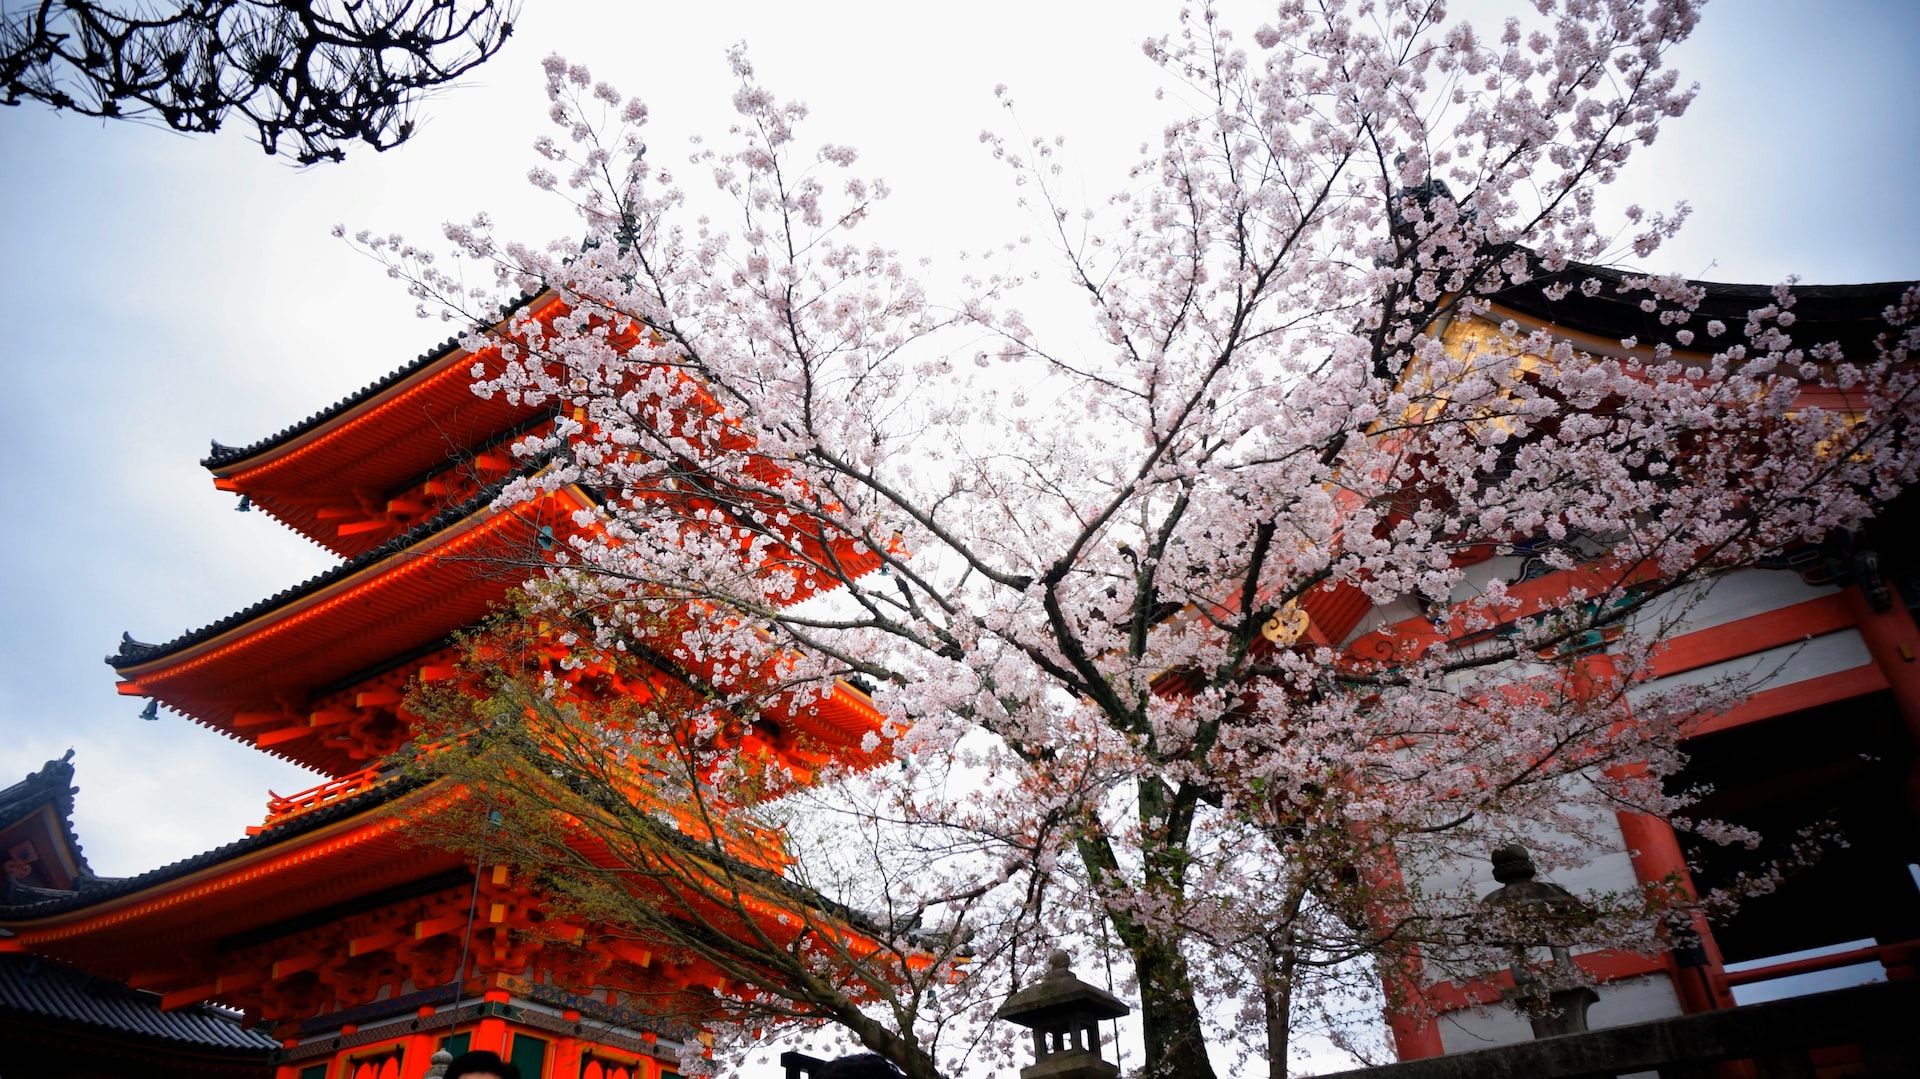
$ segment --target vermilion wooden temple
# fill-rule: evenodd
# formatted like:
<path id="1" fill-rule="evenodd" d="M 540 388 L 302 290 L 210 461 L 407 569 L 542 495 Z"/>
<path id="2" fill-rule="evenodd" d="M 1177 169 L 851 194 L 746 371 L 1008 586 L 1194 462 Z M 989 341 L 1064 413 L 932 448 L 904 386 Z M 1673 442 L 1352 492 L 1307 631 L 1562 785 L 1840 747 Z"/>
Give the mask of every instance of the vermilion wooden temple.
<path id="1" fill-rule="evenodd" d="M 1725 676 L 1764 676 L 1761 687 L 1738 708 L 1697 721 L 1685 746 L 1691 762 L 1674 783 L 1707 792 L 1698 815 L 1749 827 L 1777 844 L 1810 827 L 1844 836 L 1813 866 L 1714 926 L 1696 921 L 1697 941 L 1652 955 L 1599 951 L 1574 957 L 1601 985 L 1588 1021 L 1600 1028 L 1707 1012 L 1854 983 L 1920 976 L 1920 624 L 1919 495 L 1909 492 L 1864 528 L 1721 576 L 1704 596 L 1676 617 L 1654 662 L 1652 687 L 1706 683 Z M 1618 285 L 1619 272 L 1575 265 L 1562 280 L 1598 279 L 1604 287 L 1549 299 L 1536 284 L 1500 293 L 1484 317 L 1454 320 L 1440 335 L 1456 354 L 1477 336 L 1540 328 L 1593 354 L 1650 356 L 1658 343 L 1704 366 L 1707 356 Z M 1781 852 L 1776 844 L 1754 851 L 1708 843 L 1645 815 L 1623 811 L 1597 831 L 1616 828 L 1617 841 L 1592 846 L 1585 863 L 1554 876 L 1575 893 L 1626 892 L 1670 886 L 1718 888 Z M 1416 968 L 1405 989 L 1423 1005 L 1389 1016 L 1395 1048 L 1404 1061 L 1530 1040 L 1529 1023 L 1499 1001 L 1510 974 L 1463 985 L 1421 974 Z M 1849 358 L 1873 357 L 1883 315 L 1913 283 L 1795 287 L 1795 342 L 1839 342 Z M 1463 599 L 1498 578 L 1527 612 L 1602 567 L 1595 564 L 1554 572 L 1520 551 L 1488 552 L 1469 567 L 1454 596 Z M 1354 653 L 1379 656 L 1443 638 L 1425 613 L 1404 604 L 1343 621 L 1315 616 L 1329 636 Z M 1736 326 L 1776 299 L 1766 286 L 1693 282 L 1703 300 L 1693 325 L 1715 318 Z M 1474 878 L 1482 895 L 1494 888 L 1487 862 L 1447 870 Z M 1808 390 L 1801 400 L 1844 412 L 1849 403 L 1837 392 Z M 1829 1063 L 1849 1068 L 1844 1051 Z"/>
<path id="2" fill-rule="evenodd" d="M 500 483 L 516 472 L 509 443 L 554 421 L 551 409 L 473 394 L 473 367 L 498 361 L 450 342 L 345 400 L 249 447 L 216 446 L 204 463 L 216 484 L 342 558 L 333 570 L 158 646 L 126 639 L 111 658 L 123 694 L 146 698 L 221 734 L 331 777 L 312 791 L 271 799 L 265 821 L 225 847 L 126 880 L 72 882 L 0 910 L 4 949 L 45 955 L 154 993 L 165 1010 L 218 1002 L 276 1038 L 275 1079 L 410 1079 L 424 1074 L 436 1049 L 491 1049 L 519 1064 L 527 1079 L 651 1079 L 673 1075 L 681 1044 L 699 1032 L 659 1019 L 647 1001 L 672 990 L 725 988 L 717 973 L 617 940 L 595 949 L 587 969 L 573 950 L 547 949 L 526 929 L 542 919 L 543 897 L 501 865 L 480 865 L 414 840 L 407 823 L 463 795 L 450 786 L 381 770 L 381 761 L 411 738 L 404 694 L 410 683 L 454 677 L 455 633 L 475 624 L 530 575 L 590 498 L 572 488 L 503 509 L 492 505 Z M 787 736 L 773 746 L 803 771 L 823 752 L 854 754 L 879 717 L 864 694 L 843 685 L 803 714 L 782 717 Z M 558 301 L 536 296 L 532 311 L 550 317 Z"/>

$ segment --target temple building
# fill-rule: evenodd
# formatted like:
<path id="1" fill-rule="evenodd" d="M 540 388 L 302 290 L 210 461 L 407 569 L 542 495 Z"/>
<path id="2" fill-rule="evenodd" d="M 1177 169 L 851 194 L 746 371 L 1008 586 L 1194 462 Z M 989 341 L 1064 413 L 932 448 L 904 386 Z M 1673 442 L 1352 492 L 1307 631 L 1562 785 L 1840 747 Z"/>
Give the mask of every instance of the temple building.
<path id="1" fill-rule="evenodd" d="M 244 1028 L 240 1014 L 204 1004 L 164 1010 L 157 994 L 138 991 L 43 956 L 0 951 L 0 1064 L 6 1075 L 33 1079 L 40 1076 L 76 1077 L 142 1075 L 171 1079 L 195 1076 L 257 1076 L 267 1074 L 269 1055 L 278 1045 L 263 1032 Z M 5 851 L 4 876 L 0 878 L 0 909 L 28 905 L 101 883 L 89 868 L 71 823 L 74 793 L 72 751 L 0 792 L 0 851 Z"/>
<path id="2" fill-rule="evenodd" d="M 1588 1022 L 1600 1028 L 1714 1011 L 1863 982 L 1914 978 L 1920 953 L 1920 637 L 1914 614 L 1920 607 L 1920 498 L 1910 493 L 1884 508 L 1866 528 L 1723 575 L 1689 607 L 1664 602 L 1645 616 L 1675 618 L 1656 657 L 1651 688 L 1707 683 L 1726 676 L 1757 677 L 1761 686 L 1741 706 L 1695 722 L 1684 746 L 1690 761 L 1671 789 L 1706 789 L 1697 814 L 1755 830 L 1769 841 L 1758 851 L 1706 842 L 1648 816 L 1622 811 L 1602 829 L 1618 839 L 1590 849 L 1586 864 L 1550 876 L 1575 895 L 1682 886 L 1705 892 L 1759 867 L 1807 828 L 1830 837 L 1820 860 L 1711 926 L 1700 918 L 1659 953 L 1596 952 L 1571 957 L 1600 983 Z M 1565 275 L 1569 284 L 1596 277 L 1605 287 L 1549 300 L 1538 282 L 1500 294 L 1483 317 L 1453 320 L 1441 333 L 1456 355 L 1478 336 L 1541 329 L 1595 355 L 1649 355 L 1659 342 L 1704 365 L 1708 356 L 1618 288 L 1619 273 L 1580 265 Z M 1414 976 L 1420 1005 L 1389 1016 L 1399 1059 L 1410 1061 L 1533 1039 L 1528 1021 L 1501 1001 L 1513 978 L 1502 970 L 1471 984 Z M 1840 343 L 1849 357 L 1873 357 L 1884 313 L 1912 283 L 1794 288 L 1795 341 Z M 1327 636 L 1358 656 L 1444 639 L 1447 620 L 1407 606 L 1403 611 L 1375 609 L 1358 618 L 1331 607 L 1313 614 Z M 1565 590 L 1587 567 L 1556 571 L 1519 549 L 1481 554 L 1453 595 L 1460 603 L 1497 577 L 1520 602 L 1518 615 Z M 1694 326 L 1714 318 L 1737 326 L 1775 299 L 1767 287 L 1694 282 L 1704 296 Z M 1471 878 L 1484 896 L 1497 888 L 1490 861 L 1454 866 L 1447 884 Z M 1843 412 L 1849 404 L 1835 392 L 1808 390 L 1801 400 Z"/>
<path id="3" fill-rule="evenodd" d="M 491 1049 L 518 1065 L 526 1079 L 657 1079 L 678 1074 L 677 1060 L 700 1032 L 658 1007 L 660 998 L 725 990 L 726 978 L 694 961 L 675 961 L 619 936 L 589 949 L 542 948 L 558 934 L 584 940 L 598 927 L 543 925 L 549 900 L 505 865 L 482 863 L 419 840 L 412 825 L 467 796 L 460 787 L 383 763 L 411 741 L 408 686 L 456 677 L 457 639 L 539 569 L 592 497 L 573 487 L 505 507 L 493 504 L 502 483 L 536 465 L 514 461 L 509 443 L 554 422 L 552 407 L 475 397 L 473 370 L 500 362 L 493 348 L 474 355 L 451 341 L 337 404 L 248 447 L 215 446 L 205 462 L 214 484 L 340 557 L 337 567 L 161 645 L 126 639 L 109 659 L 126 693 L 216 732 L 329 777 L 310 791 L 270 798 L 264 820 L 228 845 L 130 878 L 104 881 L 88 874 L 59 799 L 6 823 L 12 870 L 0 917 L 0 1010 L 18 1010 L 16 960 L 72 978 L 114 979 L 167 1024 L 200 1023 L 207 1059 L 250 1052 L 257 1068 L 202 1073 L 272 1075 L 276 1079 L 416 1079 L 437 1050 Z M 880 718 L 863 692 L 844 686 L 788 716 L 772 704 L 759 748 L 786 756 L 802 775 L 824 755 L 855 755 Z M 536 317 L 552 317 L 559 301 L 542 295 L 528 301 Z"/>

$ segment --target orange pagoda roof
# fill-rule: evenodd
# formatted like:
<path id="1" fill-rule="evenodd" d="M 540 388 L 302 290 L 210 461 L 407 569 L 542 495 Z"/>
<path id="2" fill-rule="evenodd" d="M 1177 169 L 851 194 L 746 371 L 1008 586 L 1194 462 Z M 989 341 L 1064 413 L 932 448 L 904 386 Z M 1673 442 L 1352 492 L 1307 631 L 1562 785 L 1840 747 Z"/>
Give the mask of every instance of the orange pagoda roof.
<path id="1" fill-rule="evenodd" d="M 161 645 L 149 645 L 127 638 L 107 662 L 121 674 L 120 693 L 152 698 L 191 719 L 277 756 L 337 776 L 365 766 L 368 750 L 334 730 L 361 718 L 360 709 L 397 704 L 397 691 L 380 701 L 344 701 L 331 713 L 308 708 L 331 691 L 450 649 L 452 634 L 478 623 L 540 564 L 541 548 L 588 498 L 573 490 L 504 508 L 490 506 L 497 489 L 488 489 L 404 535 L 257 604 Z M 402 670 L 397 685 L 419 672 Z"/>
<path id="2" fill-rule="evenodd" d="M 215 445 L 202 464 L 212 472 L 216 486 L 248 497 L 249 503 L 336 554 L 353 558 L 409 530 L 441 508 L 433 498 L 449 489 L 470 492 L 474 476 L 496 478 L 510 469 L 506 444 L 552 417 L 553 406 L 516 403 L 499 394 L 485 400 L 473 393 L 474 368 L 497 372 L 501 361 L 496 347 L 469 352 L 453 337 L 396 371 L 278 433 L 244 447 Z M 558 299 L 544 292 L 521 302 L 537 318 L 548 319 L 563 309 Z"/>

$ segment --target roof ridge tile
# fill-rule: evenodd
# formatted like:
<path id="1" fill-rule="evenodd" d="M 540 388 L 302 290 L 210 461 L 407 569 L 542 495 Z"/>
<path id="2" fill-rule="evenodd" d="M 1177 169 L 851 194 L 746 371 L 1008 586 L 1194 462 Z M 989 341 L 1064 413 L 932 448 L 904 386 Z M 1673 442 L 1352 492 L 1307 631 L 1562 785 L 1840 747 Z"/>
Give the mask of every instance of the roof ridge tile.
<path id="1" fill-rule="evenodd" d="M 403 552 L 453 524 L 481 510 L 494 501 L 509 483 L 530 473 L 532 468 L 522 468 L 483 488 L 469 499 L 444 509 L 430 518 L 385 542 L 312 577 L 282 590 L 241 610 L 161 644 L 145 644 L 125 634 L 116 652 L 105 657 L 105 663 L 117 669 L 137 665 L 203 641 L 387 558 Z"/>
<path id="2" fill-rule="evenodd" d="M 209 455 L 201 460 L 202 467 L 213 469 L 245 459 L 272 448 L 311 429 L 378 394 L 447 356 L 461 350 L 462 335 L 455 334 L 440 344 L 423 352 L 414 360 L 276 433 L 242 446 L 227 446 L 214 439 Z M 530 291 L 500 305 L 500 317 L 504 319 L 537 297 L 541 292 Z"/>

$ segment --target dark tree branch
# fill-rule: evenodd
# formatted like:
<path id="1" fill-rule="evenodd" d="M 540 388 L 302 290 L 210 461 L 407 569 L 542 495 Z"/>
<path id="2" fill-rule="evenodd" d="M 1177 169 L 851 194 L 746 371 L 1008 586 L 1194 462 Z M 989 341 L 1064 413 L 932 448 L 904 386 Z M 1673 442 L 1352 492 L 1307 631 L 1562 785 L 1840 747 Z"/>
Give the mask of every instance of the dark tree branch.
<path id="1" fill-rule="evenodd" d="M 344 144 L 356 140 L 385 151 L 412 136 L 418 102 L 494 56 L 512 33 L 518 0 L 180 0 L 175 4 L 110 4 L 87 0 L 42 0 L 0 17 L 0 104 L 39 101 L 58 110 L 105 118 L 155 121 L 183 133 L 215 132 L 235 112 L 255 126 L 262 149 L 307 164 L 344 159 Z"/>

